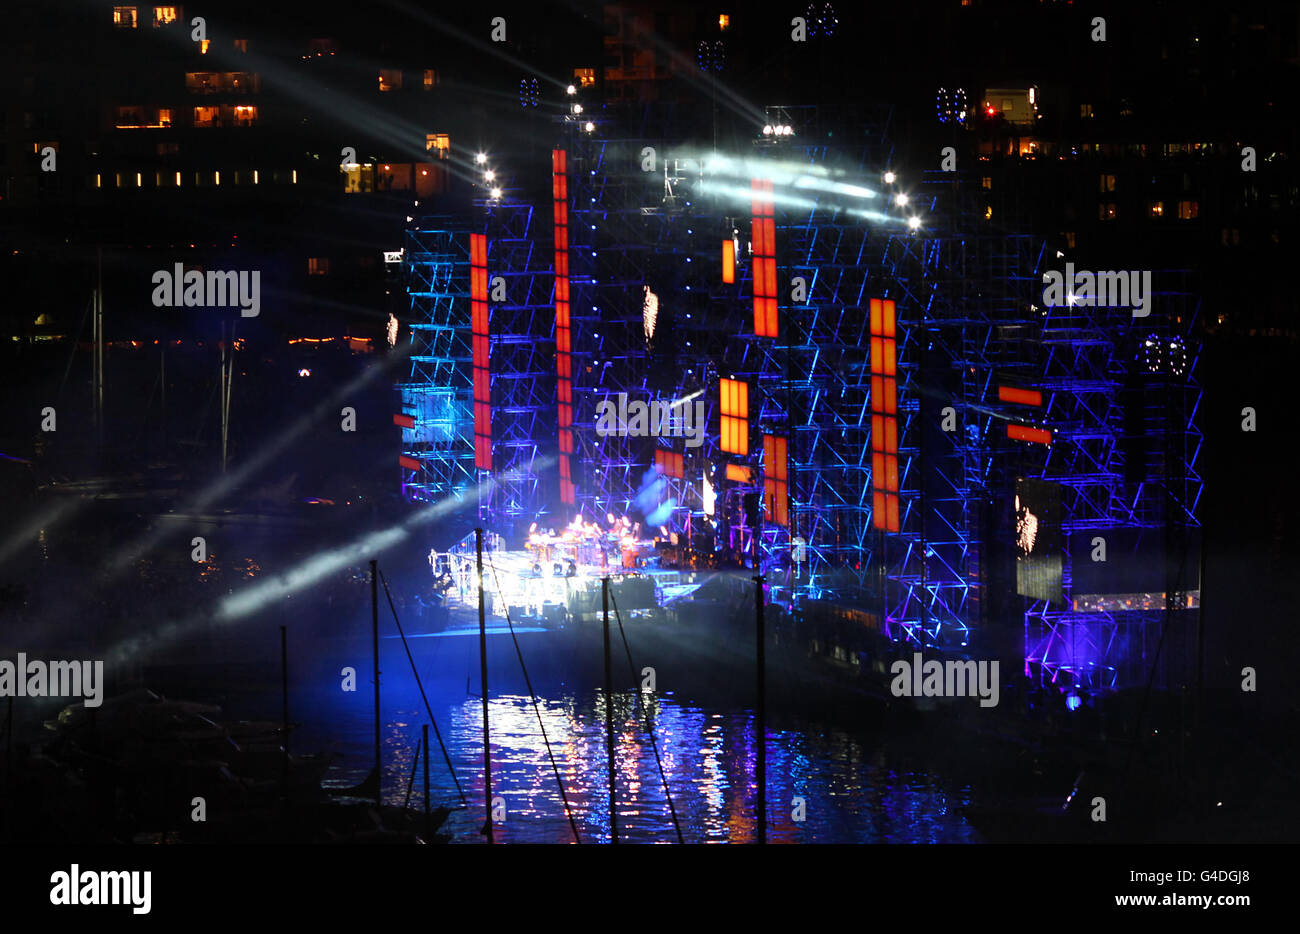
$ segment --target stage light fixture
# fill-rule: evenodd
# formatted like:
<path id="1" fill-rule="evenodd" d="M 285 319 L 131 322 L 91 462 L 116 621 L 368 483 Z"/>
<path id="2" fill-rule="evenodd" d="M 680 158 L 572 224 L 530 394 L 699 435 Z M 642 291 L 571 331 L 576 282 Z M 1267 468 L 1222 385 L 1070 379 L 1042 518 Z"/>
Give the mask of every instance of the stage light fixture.
<path id="1" fill-rule="evenodd" d="M 895 203 L 900 206 L 906 206 L 909 201 L 909 197 L 905 193 L 901 193 L 895 196 Z"/>
<path id="2" fill-rule="evenodd" d="M 594 132 L 594 122 L 589 121 L 584 124 L 584 130 L 589 133 Z"/>
<path id="3" fill-rule="evenodd" d="M 496 200 L 500 198 L 502 193 L 500 187 L 495 187 L 491 189 L 490 195 L 492 199 Z"/>
<path id="4" fill-rule="evenodd" d="M 914 230 L 920 229 L 921 221 L 919 217 L 914 216 L 909 218 L 907 222 L 909 229 Z"/>
<path id="5" fill-rule="evenodd" d="M 886 184 L 893 184 L 896 179 L 895 173 L 891 171 L 888 171 L 884 173 L 883 179 Z"/>
<path id="6" fill-rule="evenodd" d="M 486 153 L 481 153 L 476 154 L 475 159 L 476 164 L 482 165 L 486 162 L 487 158 Z"/>

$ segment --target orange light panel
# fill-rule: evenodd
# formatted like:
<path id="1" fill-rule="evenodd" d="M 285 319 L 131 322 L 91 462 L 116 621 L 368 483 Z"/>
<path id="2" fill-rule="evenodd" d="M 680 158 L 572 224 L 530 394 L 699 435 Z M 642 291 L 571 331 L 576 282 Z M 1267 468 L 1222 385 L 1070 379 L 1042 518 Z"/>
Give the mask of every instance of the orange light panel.
<path id="1" fill-rule="evenodd" d="M 1052 440 L 1052 432 L 1048 430 L 1035 428 L 1025 425 L 1009 424 L 1007 428 L 1007 436 L 1011 439 L 1043 444 L 1050 444 Z"/>
<path id="2" fill-rule="evenodd" d="M 1006 386 L 998 386 L 998 398 L 1002 401 L 1041 407 L 1042 403 L 1042 394 L 1038 391 Z"/>

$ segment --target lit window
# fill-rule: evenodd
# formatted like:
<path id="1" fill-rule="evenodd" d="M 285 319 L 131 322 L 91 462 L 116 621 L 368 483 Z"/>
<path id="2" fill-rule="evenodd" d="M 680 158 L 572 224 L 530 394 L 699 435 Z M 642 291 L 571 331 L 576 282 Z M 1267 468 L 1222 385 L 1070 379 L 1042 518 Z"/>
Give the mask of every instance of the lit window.
<path id="1" fill-rule="evenodd" d="M 158 112 L 158 125 L 161 127 L 170 127 L 172 123 L 172 112 L 170 108 L 160 108 Z"/>
<path id="2" fill-rule="evenodd" d="M 1149 216 L 1153 218 L 1163 217 L 1164 206 L 1162 201 L 1154 201 L 1149 204 Z"/>
<path id="3" fill-rule="evenodd" d="M 248 49 L 248 39 L 234 39 L 233 43 L 235 50 L 242 53 L 247 53 Z"/>
<path id="4" fill-rule="evenodd" d="M 423 86 L 425 90 L 430 90 L 438 85 L 438 72 L 434 69 L 425 69 L 423 75 Z"/>
<path id="5" fill-rule="evenodd" d="M 720 14 L 718 20 L 719 29 L 724 31 L 730 26 L 730 18 L 728 14 Z"/>
<path id="6" fill-rule="evenodd" d="M 595 68 L 575 68 L 573 72 L 573 77 L 576 84 L 580 87 L 590 87 L 596 84 Z"/>
<path id="7" fill-rule="evenodd" d="M 210 40 L 205 39 L 199 40 L 200 54 L 207 54 L 210 44 Z"/>
<path id="8" fill-rule="evenodd" d="M 234 118 L 236 126 L 252 126 L 257 122 L 258 114 L 258 107 L 251 105 L 242 105 L 234 107 Z"/>
<path id="9" fill-rule="evenodd" d="M 328 274 L 330 269 L 330 260 L 326 257 L 310 257 L 308 260 L 308 274 L 312 276 L 323 276 Z"/>
<path id="10" fill-rule="evenodd" d="M 1093 106 L 1090 104 L 1080 104 L 1080 118 L 1090 118 L 1094 116 Z"/>
<path id="11" fill-rule="evenodd" d="M 344 175 L 344 193 L 360 193 L 373 192 L 375 188 L 375 166 L 371 164 L 353 164 L 341 167 Z"/>
<path id="12" fill-rule="evenodd" d="M 426 135 L 426 151 L 435 151 L 442 160 L 448 158 L 450 145 L 449 139 L 449 135 L 444 133 L 433 133 Z"/>
<path id="13" fill-rule="evenodd" d="M 186 72 L 186 88 L 190 93 L 207 94 L 217 93 L 220 89 L 220 74 L 213 72 Z"/>
<path id="14" fill-rule="evenodd" d="M 1065 242 L 1066 247 L 1070 249 L 1076 248 L 1076 236 L 1075 232 L 1064 232 L 1062 236 Z"/>
<path id="15" fill-rule="evenodd" d="M 1194 200 L 1183 200 L 1179 202 L 1178 215 L 1180 219 L 1194 219 L 1198 217 L 1199 209 L 1199 203 Z"/>
<path id="16" fill-rule="evenodd" d="M 993 186 L 993 179 L 990 177 L 982 177 L 982 188 L 987 189 L 991 189 Z"/>
<path id="17" fill-rule="evenodd" d="M 118 128 L 138 128 L 144 126 L 143 108 L 132 105 L 130 106 L 119 106 L 117 109 L 117 117 L 115 126 Z"/>
<path id="18" fill-rule="evenodd" d="M 379 83 L 379 91 L 386 92 L 402 88 L 402 75 L 400 69 L 381 69 L 378 77 Z"/>
<path id="19" fill-rule="evenodd" d="M 1103 174 L 1099 176 L 1099 191 L 1104 192 L 1112 192 L 1116 190 L 1116 176 L 1113 174 Z"/>
<path id="20" fill-rule="evenodd" d="M 1113 202 L 1103 202 L 1099 204 L 1099 220 L 1112 220 L 1116 218 L 1117 214 L 1117 205 Z"/>
<path id="21" fill-rule="evenodd" d="M 113 21 L 115 26 L 121 28 L 137 28 L 137 8 L 133 6 L 116 6 L 113 10 Z"/>
<path id="22" fill-rule="evenodd" d="M 193 108 L 193 125 L 196 127 L 215 127 L 220 125 L 219 112 L 219 108 L 215 106 L 209 106 L 205 107 L 197 107 Z"/>
<path id="23" fill-rule="evenodd" d="M 179 17 L 178 8 L 174 6 L 157 6 L 153 8 L 153 24 L 155 28 L 176 22 Z"/>

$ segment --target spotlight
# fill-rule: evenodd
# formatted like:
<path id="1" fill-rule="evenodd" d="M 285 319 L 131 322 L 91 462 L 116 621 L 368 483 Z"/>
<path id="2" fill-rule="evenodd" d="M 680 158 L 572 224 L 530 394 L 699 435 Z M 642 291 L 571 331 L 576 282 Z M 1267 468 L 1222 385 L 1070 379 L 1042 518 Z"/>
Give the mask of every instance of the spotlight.
<path id="1" fill-rule="evenodd" d="M 888 171 L 884 173 L 883 179 L 886 184 L 893 184 L 896 179 L 895 173 L 891 171 Z"/>
<path id="2" fill-rule="evenodd" d="M 489 182 L 493 181 L 495 178 L 495 174 L 494 170 L 489 169 L 484 172 L 484 179 Z"/>
<path id="3" fill-rule="evenodd" d="M 298 377 L 311 377 L 311 370 L 307 368 L 300 368 L 298 371 Z"/>
<path id="4" fill-rule="evenodd" d="M 909 199 L 907 194 L 901 193 L 895 196 L 895 203 L 900 206 L 907 206 Z"/>
<path id="5" fill-rule="evenodd" d="M 581 104 L 577 104 L 575 103 L 572 108 L 572 112 L 575 114 L 580 114 L 583 112 L 583 108 Z"/>
<path id="6" fill-rule="evenodd" d="M 495 200 L 499 199 L 501 196 L 501 190 L 498 186 L 491 189 L 490 194 L 491 198 Z"/>
<path id="7" fill-rule="evenodd" d="M 914 216 L 909 218 L 907 223 L 910 230 L 917 230 L 921 225 L 921 221 L 919 217 Z"/>
<path id="8" fill-rule="evenodd" d="M 765 125 L 762 130 L 763 135 L 768 136 L 773 135 L 773 127 L 770 125 Z"/>
<path id="9" fill-rule="evenodd" d="M 486 162 L 487 158 L 486 153 L 481 153 L 476 154 L 475 159 L 476 164 L 482 165 Z"/>
<path id="10" fill-rule="evenodd" d="M 594 123 L 590 121 L 585 123 L 584 128 L 586 132 L 590 133 L 594 131 Z"/>
<path id="11" fill-rule="evenodd" d="M 577 88 L 571 84 L 566 87 L 566 93 L 571 96 L 577 94 Z"/>

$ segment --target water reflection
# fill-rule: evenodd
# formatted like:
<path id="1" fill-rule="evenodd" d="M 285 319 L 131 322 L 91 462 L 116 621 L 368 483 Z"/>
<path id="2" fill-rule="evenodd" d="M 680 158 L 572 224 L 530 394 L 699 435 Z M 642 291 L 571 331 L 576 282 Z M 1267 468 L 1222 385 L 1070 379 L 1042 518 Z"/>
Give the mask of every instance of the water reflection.
<path id="1" fill-rule="evenodd" d="M 898 765 L 882 740 L 815 723 L 796 723 L 768 731 L 768 840 L 775 843 L 977 843 L 981 838 L 957 811 L 971 799 L 968 785 L 945 786 L 929 772 Z M 750 711 L 706 711 L 663 696 L 650 700 L 651 718 L 685 842 L 754 842 L 754 722 Z M 533 706 L 528 696 L 504 695 L 490 700 L 494 794 L 504 799 L 507 818 L 496 826 L 496 840 L 510 843 L 564 843 L 574 841 Z M 593 691 L 539 698 L 539 708 L 582 843 L 606 843 L 609 839 L 603 692 Z M 676 842 L 673 824 L 644 720 L 630 692 L 614 696 L 619 839 L 639 843 Z M 474 696 L 431 702 L 469 807 L 454 813 L 445 828 L 457 842 L 478 842 L 484 818 L 481 701 Z M 299 741 L 307 745 L 332 745 L 342 755 L 326 782 L 340 786 L 358 783 L 368 771 L 373 753 L 373 713 L 362 703 L 343 703 L 324 697 L 312 704 Z M 423 763 L 414 759 L 424 717 L 419 698 L 400 695 L 400 687 L 390 695 L 384 741 L 386 803 L 402 804 L 415 767 L 410 803 L 422 805 Z M 456 803 L 456 788 L 431 732 L 430 796 L 434 805 Z M 796 820 L 796 797 L 804 799 L 803 821 Z"/>

